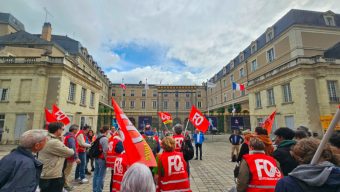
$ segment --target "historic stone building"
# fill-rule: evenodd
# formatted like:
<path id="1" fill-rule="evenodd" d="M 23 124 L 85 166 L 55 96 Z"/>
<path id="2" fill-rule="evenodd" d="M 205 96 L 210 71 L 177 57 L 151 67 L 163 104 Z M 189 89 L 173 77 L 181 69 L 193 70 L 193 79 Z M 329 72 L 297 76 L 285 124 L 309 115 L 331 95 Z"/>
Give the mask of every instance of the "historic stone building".
<path id="1" fill-rule="evenodd" d="M 275 110 L 277 111 L 274 126 L 274 130 L 278 127 L 286 126 L 294 129 L 300 125 L 308 126 L 314 133 L 319 135 L 323 132 L 320 119 L 326 116 L 330 116 L 336 112 L 336 106 L 339 102 L 340 61 L 335 55 L 340 54 L 339 49 L 331 48 L 340 41 L 340 15 L 331 11 L 319 12 L 300 10 L 292 10 L 271 26 L 259 37 L 252 42 L 211 79 L 217 86 L 208 91 L 208 98 L 210 109 L 226 108 L 233 103 L 241 104 L 242 110 L 249 111 L 251 127 L 253 128 L 263 122 L 265 118 Z M 234 96 L 230 86 L 232 81 L 245 84 L 246 92 L 235 91 Z M 324 55 L 326 50 L 333 54 Z"/>
<path id="2" fill-rule="evenodd" d="M 165 128 L 158 116 L 157 112 L 168 112 L 172 114 L 173 121 L 172 125 L 166 125 L 170 128 L 177 123 L 186 124 L 192 105 L 195 105 L 200 111 L 205 111 L 206 107 L 206 86 L 194 86 L 166 85 L 147 85 L 145 88 L 145 84 L 126 84 L 126 90 L 121 89 L 120 84 L 112 84 L 112 96 L 121 107 L 125 113 L 139 130 L 143 129 L 146 123 L 150 123 L 154 127 L 163 129 Z M 192 130 L 192 126 L 189 122 L 188 130 Z"/>
<path id="3" fill-rule="evenodd" d="M 70 118 L 72 123 L 83 125 L 90 125 L 95 129 L 97 128 L 99 111 L 100 108 L 112 108 L 109 104 L 110 94 L 110 81 L 92 57 L 82 45 L 77 41 L 66 36 L 52 35 L 52 28 L 50 23 L 45 23 L 42 30 L 42 34 L 30 34 L 24 30 L 24 25 L 10 14 L 2 13 L 0 15 L 0 130 L 0 143 L 6 143 L 17 141 L 23 132 L 30 129 L 42 128 L 45 123 L 44 108 L 51 109 L 53 104 L 57 104 Z"/>

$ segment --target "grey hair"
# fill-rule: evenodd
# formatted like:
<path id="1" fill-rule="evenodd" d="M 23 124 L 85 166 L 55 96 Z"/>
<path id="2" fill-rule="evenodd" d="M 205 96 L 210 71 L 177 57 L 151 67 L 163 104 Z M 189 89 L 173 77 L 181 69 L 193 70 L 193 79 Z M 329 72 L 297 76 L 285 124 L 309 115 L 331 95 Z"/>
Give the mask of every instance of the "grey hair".
<path id="1" fill-rule="evenodd" d="M 176 124 L 173 128 L 174 132 L 177 134 L 181 134 L 183 130 L 183 126 L 182 125 L 178 123 L 179 124 Z"/>
<path id="2" fill-rule="evenodd" d="M 35 144 L 40 142 L 44 140 L 47 136 L 48 132 L 46 130 L 38 129 L 32 129 L 34 130 L 29 130 L 23 133 L 20 138 L 20 143 L 19 145 L 24 148 L 30 149 L 34 147 Z"/>
<path id="3" fill-rule="evenodd" d="M 139 163 L 134 163 L 126 172 L 124 175 L 121 185 L 121 187 L 120 191 L 129 192 L 138 192 L 142 191 L 149 192 L 155 192 L 155 186 L 153 178 L 150 170 L 146 165 Z"/>

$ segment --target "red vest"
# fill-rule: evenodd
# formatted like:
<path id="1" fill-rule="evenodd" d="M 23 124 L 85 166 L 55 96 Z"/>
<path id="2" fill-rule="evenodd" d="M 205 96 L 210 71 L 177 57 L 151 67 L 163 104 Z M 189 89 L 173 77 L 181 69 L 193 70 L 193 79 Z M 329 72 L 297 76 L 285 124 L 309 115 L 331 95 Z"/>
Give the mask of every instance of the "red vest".
<path id="1" fill-rule="evenodd" d="M 84 138 L 85 143 L 87 139 L 87 138 L 84 132 L 82 131 L 84 130 L 79 130 L 77 134 L 76 135 L 76 140 L 80 134 L 82 134 Z M 81 146 L 78 146 L 78 153 L 81 152 L 86 152 L 86 148 Z"/>
<path id="2" fill-rule="evenodd" d="M 117 155 L 115 159 L 114 166 L 112 170 L 111 183 L 112 181 L 112 192 L 119 192 L 120 190 L 122 180 L 124 175 L 128 168 L 128 161 L 127 157 L 125 153 L 121 154 L 117 154 Z"/>
<path id="3" fill-rule="evenodd" d="M 164 175 L 161 174 L 161 170 L 159 168 L 159 181 L 158 185 L 159 189 L 160 192 L 165 191 L 170 191 L 174 190 L 183 191 L 187 191 L 191 192 L 188 175 L 186 166 L 187 166 L 182 153 L 178 152 L 163 152 L 160 156 L 159 166 L 157 167 L 162 167 L 164 171 Z"/>
<path id="4" fill-rule="evenodd" d="M 64 137 L 64 142 L 65 146 L 69 147 L 68 143 L 70 138 L 73 138 L 75 141 L 76 149 L 75 153 L 78 153 L 78 148 L 79 148 L 77 140 L 73 133 L 72 134 L 68 134 L 68 135 Z M 71 162 L 75 161 L 74 156 L 73 154 L 71 157 L 66 158 L 66 160 Z"/>
<path id="5" fill-rule="evenodd" d="M 114 163 L 117 155 L 115 151 L 116 146 L 119 141 L 122 141 L 117 137 L 113 136 L 109 138 L 108 145 L 108 149 L 106 159 L 106 166 L 112 168 L 114 168 Z"/>
<path id="6" fill-rule="evenodd" d="M 283 177 L 283 175 L 277 167 L 276 161 L 273 157 L 263 154 L 248 154 L 243 156 L 244 160 L 248 163 L 249 171 L 252 176 L 250 181 L 248 185 L 247 192 L 273 192 L 275 191 L 275 187 L 278 180 Z"/>
<path id="7" fill-rule="evenodd" d="M 175 141 L 175 151 L 180 152 L 181 152 L 182 142 L 183 144 L 184 136 L 182 135 L 174 135 L 173 138 Z"/>

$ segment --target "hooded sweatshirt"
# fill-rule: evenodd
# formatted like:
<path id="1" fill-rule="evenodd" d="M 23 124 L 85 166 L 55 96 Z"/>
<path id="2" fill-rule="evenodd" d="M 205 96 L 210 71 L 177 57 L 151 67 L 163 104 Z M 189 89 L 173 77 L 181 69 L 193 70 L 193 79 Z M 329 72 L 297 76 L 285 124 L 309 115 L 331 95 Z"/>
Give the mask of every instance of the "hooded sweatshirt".
<path id="1" fill-rule="evenodd" d="M 292 140 L 283 140 L 278 146 L 276 150 L 273 153 L 273 157 L 280 163 L 282 172 L 286 176 L 294 169 L 298 166 L 298 164 L 295 159 L 291 156 L 290 151 L 292 146 L 296 144 L 296 141 Z"/>
<path id="2" fill-rule="evenodd" d="M 293 170 L 288 176 L 278 181 L 277 186 L 276 184 L 275 192 L 295 192 L 299 191 L 318 192 L 340 192 L 340 168 L 331 163 L 327 161 L 325 161 L 317 165 L 312 165 L 308 164 L 300 165 Z"/>

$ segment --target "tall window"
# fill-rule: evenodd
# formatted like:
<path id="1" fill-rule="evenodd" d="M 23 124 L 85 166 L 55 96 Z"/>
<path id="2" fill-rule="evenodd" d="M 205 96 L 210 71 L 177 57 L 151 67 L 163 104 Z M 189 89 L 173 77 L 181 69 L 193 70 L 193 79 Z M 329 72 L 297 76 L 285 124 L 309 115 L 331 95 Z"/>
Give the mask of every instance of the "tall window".
<path id="1" fill-rule="evenodd" d="M 267 53 L 267 59 L 268 63 L 272 62 L 273 61 L 275 57 L 274 53 L 274 49 L 272 48 L 268 50 Z"/>
<path id="2" fill-rule="evenodd" d="M 179 102 L 177 100 L 175 103 L 175 107 L 178 108 L 179 108 Z"/>
<path id="3" fill-rule="evenodd" d="M 190 102 L 187 101 L 186 104 L 186 109 L 189 109 L 190 107 Z"/>
<path id="4" fill-rule="evenodd" d="M 257 60 L 256 59 L 252 61 L 251 64 L 251 71 L 253 72 L 257 70 Z"/>
<path id="5" fill-rule="evenodd" d="M 274 37 L 274 29 L 275 28 L 271 27 L 267 29 L 266 34 L 266 42 L 267 42 L 271 41 Z"/>
<path id="6" fill-rule="evenodd" d="M 224 102 L 228 101 L 227 100 L 227 95 L 228 94 L 224 93 Z"/>
<path id="7" fill-rule="evenodd" d="M 0 101 L 7 101 L 8 100 L 9 90 L 8 88 L 0 88 Z"/>
<path id="8" fill-rule="evenodd" d="M 200 97 L 201 97 L 201 91 L 198 91 L 197 96 Z"/>
<path id="9" fill-rule="evenodd" d="M 80 103 L 81 105 L 85 105 L 86 103 L 86 94 L 87 90 L 84 88 L 82 88 L 81 92 L 81 96 Z"/>
<path id="10" fill-rule="evenodd" d="M 157 107 L 157 101 L 152 101 L 152 105 L 153 109 L 156 109 Z"/>
<path id="11" fill-rule="evenodd" d="M 288 84 L 290 83 L 286 84 L 282 86 L 283 92 L 283 97 L 284 95 L 283 101 L 284 103 L 291 102 L 292 102 L 292 97 L 291 93 L 290 84 Z"/>
<path id="12" fill-rule="evenodd" d="M 130 101 L 130 108 L 135 108 L 135 101 Z"/>
<path id="13" fill-rule="evenodd" d="M 141 105 L 142 109 L 145 109 L 145 101 L 141 101 Z"/>
<path id="14" fill-rule="evenodd" d="M 200 101 L 198 101 L 197 106 L 198 108 L 202 108 L 202 102 Z"/>
<path id="15" fill-rule="evenodd" d="M 4 116 L 4 114 L 0 114 L 0 130 L 4 130 L 5 114 Z"/>
<path id="16" fill-rule="evenodd" d="M 258 93 L 255 93 L 255 101 L 256 99 L 255 105 L 256 103 L 256 108 L 261 108 L 262 107 L 261 100 L 261 96 L 260 92 L 256 92 Z"/>
<path id="17" fill-rule="evenodd" d="M 272 106 L 275 105 L 275 101 L 273 88 L 267 90 L 267 94 L 268 106 Z"/>
<path id="18" fill-rule="evenodd" d="M 244 53 L 242 51 L 239 55 L 239 60 L 241 63 L 244 59 Z"/>
<path id="19" fill-rule="evenodd" d="M 131 90 L 131 96 L 135 96 L 135 91 L 133 90 Z"/>
<path id="20" fill-rule="evenodd" d="M 224 87 L 226 87 L 226 79 L 224 79 L 223 82 Z"/>
<path id="21" fill-rule="evenodd" d="M 163 103 L 163 108 L 166 109 L 168 108 L 168 103 L 169 102 L 165 101 Z"/>
<path id="22" fill-rule="evenodd" d="M 157 90 L 153 90 L 153 97 L 156 97 L 157 95 Z"/>
<path id="23" fill-rule="evenodd" d="M 257 42 L 255 41 L 254 40 L 251 44 L 251 54 L 255 53 L 257 50 Z"/>
<path id="24" fill-rule="evenodd" d="M 232 74 L 231 73 L 230 78 L 231 83 L 234 82 L 234 75 Z"/>
<path id="25" fill-rule="evenodd" d="M 327 81 L 328 92 L 329 94 L 330 102 L 339 102 L 339 98 L 337 94 L 337 81 Z"/>
<path id="26" fill-rule="evenodd" d="M 94 107 L 94 105 L 95 93 L 93 92 L 91 92 L 90 99 L 90 106 L 93 107 Z"/>
<path id="27" fill-rule="evenodd" d="M 123 104 L 121 104 L 122 108 L 125 108 L 125 101 L 124 99 L 121 103 Z"/>
<path id="28" fill-rule="evenodd" d="M 244 68 L 241 68 L 240 71 L 240 78 L 244 77 L 245 76 L 244 72 Z"/>
<path id="29" fill-rule="evenodd" d="M 142 96 L 145 97 L 146 95 L 146 90 L 144 88 L 142 91 Z"/>

